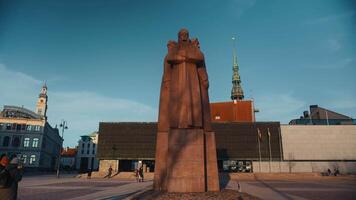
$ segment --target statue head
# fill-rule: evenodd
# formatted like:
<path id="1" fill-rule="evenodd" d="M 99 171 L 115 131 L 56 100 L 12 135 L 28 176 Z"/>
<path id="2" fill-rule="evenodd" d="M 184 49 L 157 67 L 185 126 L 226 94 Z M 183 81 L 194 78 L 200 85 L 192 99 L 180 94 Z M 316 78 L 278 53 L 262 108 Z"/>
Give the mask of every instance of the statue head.
<path id="1" fill-rule="evenodd" d="M 183 28 L 179 31 L 178 36 L 178 42 L 189 42 L 189 31 L 187 29 Z"/>

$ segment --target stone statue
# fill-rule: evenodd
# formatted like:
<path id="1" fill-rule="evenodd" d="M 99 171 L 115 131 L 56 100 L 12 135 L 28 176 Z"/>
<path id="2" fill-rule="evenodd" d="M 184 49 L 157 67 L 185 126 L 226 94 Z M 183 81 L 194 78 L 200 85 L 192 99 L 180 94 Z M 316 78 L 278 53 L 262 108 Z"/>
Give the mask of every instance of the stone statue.
<path id="1" fill-rule="evenodd" d="M 159 132 L 167 131 L 171 128 L 202 128 L 206 131 L 211 131 L 210 107 L 209 106 L 208 90 L 209 84 L 205 64 L 204 56 L 199 47 L 199 43 L 198 39 L 189 40 L 189 31 L 185 29 L 181 29 L 178 34 L 178 43 L 174 41 L 169 41 L 167 45 L 168 49 L 168 52 L 164 60 L 164 71 L 162 80 L 160 100 L 158 127 Z"/>
<path id="2" fill-rule="evenodd" d="M 208 93 L 209 83 L 205 65 L 204 56 L 200 50 L 198 38 L 190 40 L 188 30 L 182 28 L 178 34 L 178 42 L 173 41 L 169 41 L 167 45 L 168 52 L 164 60 L 164 69 L 161 88 L 158 125 L 158 129 L 156 141 L 156 149 L 154 183 L 154 190 L 173 192 L 192 192 L 219 191 L 219 184 L 216 151 L 215 134 L 212 130 L 211 126 L 210 109 Z"/>

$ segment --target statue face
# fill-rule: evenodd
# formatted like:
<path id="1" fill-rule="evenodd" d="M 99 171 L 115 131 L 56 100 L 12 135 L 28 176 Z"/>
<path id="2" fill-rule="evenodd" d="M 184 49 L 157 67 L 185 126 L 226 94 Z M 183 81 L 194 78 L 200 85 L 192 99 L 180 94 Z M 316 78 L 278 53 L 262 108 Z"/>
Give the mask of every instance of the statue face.
<path id="1" fill-rule="evenodd" d="M 189 41 L 189 34 L 188 30 L 184 29 L 181 29 L 178 34 L 178 41 L 181 42 L 181 41 L 185 42 Z"/>

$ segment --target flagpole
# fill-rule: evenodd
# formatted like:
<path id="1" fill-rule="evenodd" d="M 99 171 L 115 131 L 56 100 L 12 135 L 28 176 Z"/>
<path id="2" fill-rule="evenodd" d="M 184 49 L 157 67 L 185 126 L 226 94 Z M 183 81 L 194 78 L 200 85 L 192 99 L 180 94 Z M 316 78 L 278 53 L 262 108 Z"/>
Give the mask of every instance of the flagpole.
<path id="1" fill-rule="evenodd" d="M 269 163 L 269 170 L 271 174 L 271 164 L 272 158 L 271 149 L 270 136 L 271 138 L 269 129 L 268 127 L 268 131 L 269 145 L 269 152 L 270 156 Z"/>
<path id="2" fill-rule="evenodd" d="M 257 140 L 258 138 L 258 143 L 259 157 L 259 171 L 261 174 L 261 155 L 260 144 L 260 140 L 261 134 L 259 129 L 257 127 L 257 134 L 258 132 L 257 138 L 258 136 Z"/>
<path id="3" fill-rule="evenodd" d="M 328 113 L 326 109 L 325 111 L 326 117 L 327 125 L 329 125 Z"/>
<path id="4" fill-rule="evenodd" d="M 279 164 L 280 172 L 282 172 L 281 165 L 282 160 L 283 156 L 282 140 L 281 131 L 281 129 L 279 125 L 278 130 L 279 139 L 280 153 L 280 160 Z"/>

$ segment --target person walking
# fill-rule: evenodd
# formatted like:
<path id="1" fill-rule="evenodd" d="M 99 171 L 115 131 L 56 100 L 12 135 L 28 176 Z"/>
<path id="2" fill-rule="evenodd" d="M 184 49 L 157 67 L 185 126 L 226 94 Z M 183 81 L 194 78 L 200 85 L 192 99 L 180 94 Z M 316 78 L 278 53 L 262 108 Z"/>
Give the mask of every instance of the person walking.
<path id="1" fill-rule="evenodd" d="M 112 169 L 113 170 L 111 166 L 110 166 L 108 170 L 108 173 L 107 178 L 111 178 L 112 173 Z"/>
<path id="2" fill-rule="evenodd" d="M 92 171 L 92 169 L 90 167 L 87 174 L 87 179 L 91 179 Z"/>
<path id="3" fill-rule="evenodd" d="M 140 182 L 140 179 L 139 170 L 140 169 L 136 168 L 134 174 L 135 172 L 136 182 Z"/>
<path id="4" fill-rule="evenodd" d="M 139 171 L 139 176 L 140 182 L 143 182 L 144 181 L 143 168 L 142 166 L 141 166 L 138 171 Z"/>
<path id="5" fill-rule="evenodd" d="M 15 154 L 13 158 L 9 163 L 9 160 L 6 155 L 2 157 L 0 162 L 1 168 L 0 166 L 2 176 L 0 177 L 5 178 L 4 173 L 6 174 L 7 178 L 6 182 L 0 190 L 0 196 L 2 200 L 15 200 L 17 199 L 18 187 L 18 183 L 22 178 L 23 170 L 21 166 L 19 166 L 19 160 Z"/>

